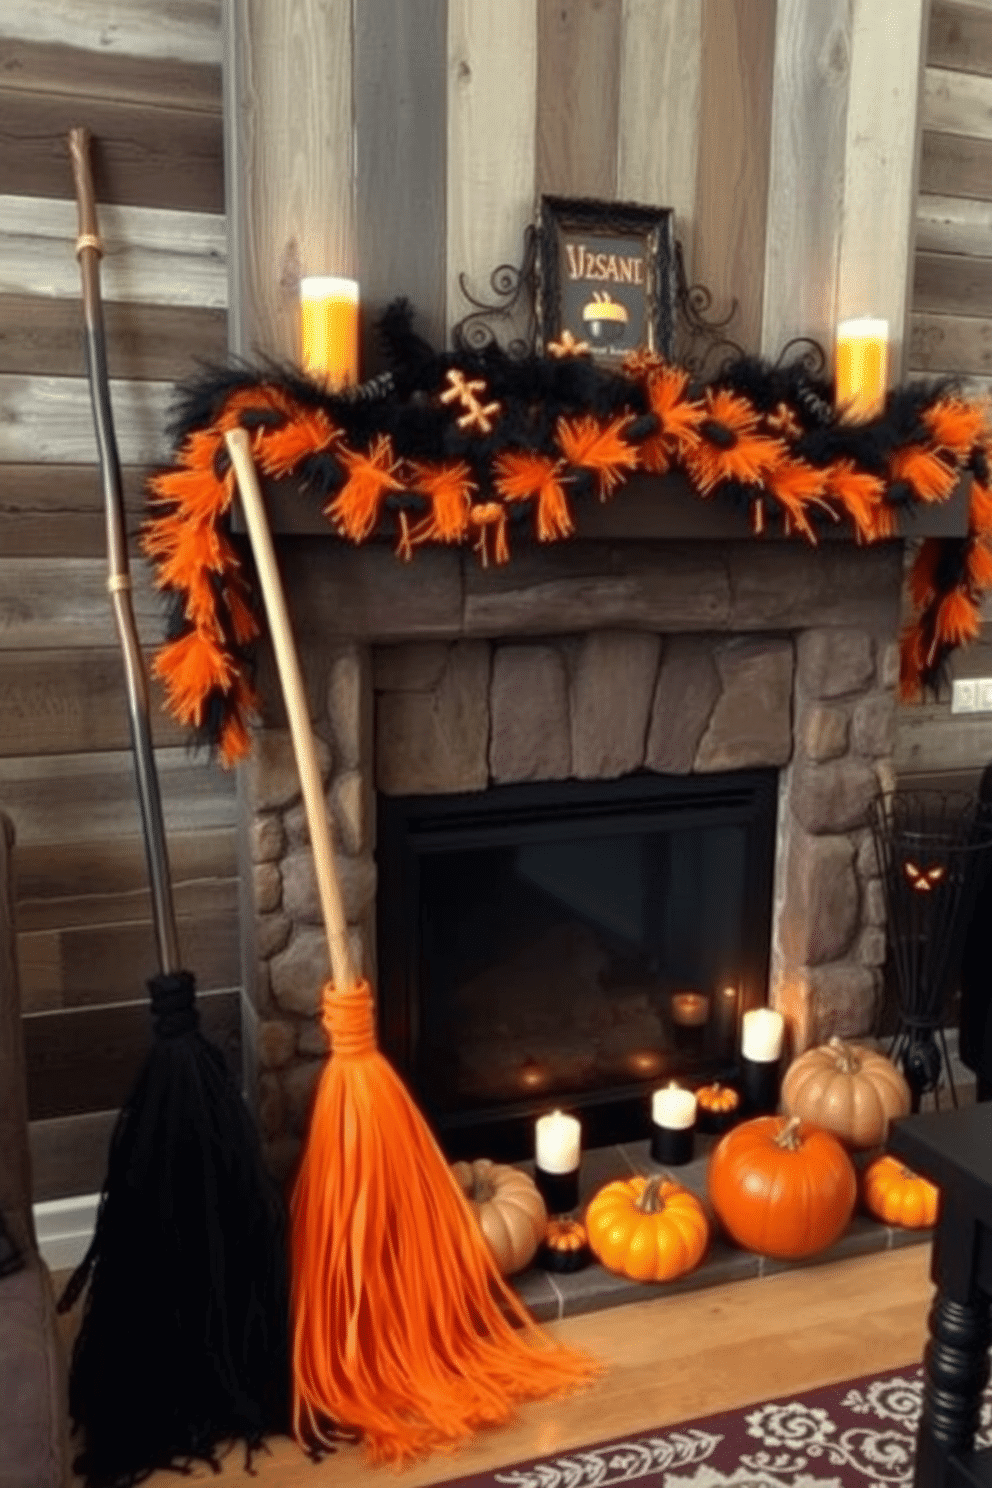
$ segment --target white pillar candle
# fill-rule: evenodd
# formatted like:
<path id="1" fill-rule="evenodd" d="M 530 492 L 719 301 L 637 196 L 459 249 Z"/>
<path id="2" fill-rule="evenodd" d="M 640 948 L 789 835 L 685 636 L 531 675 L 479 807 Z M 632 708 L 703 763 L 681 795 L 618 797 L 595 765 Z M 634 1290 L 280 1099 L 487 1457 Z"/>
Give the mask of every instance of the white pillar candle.
<path id="1" fill-rule="evenodd" d="M 681 1088 L 673 1082 L 668 1086 L 654 1092 L 652 1099 L 652 1118 L 655 1125 L 677 1130 L 684 1130 L 693 1126 L 696 1118 L 696 1098 L 693 1092 Z"/>
<path id="2" fill-rule="evenodd" d="M 536 1123 L 536 1165 L 546 1173 L 563 1174 L 572 1172 L 579 1167 L 581 1131 L 579 1120 L 557 1110 L 539 1118 Z"/>
<path id="3" fill-rule="evenodd" d="M 757 1062 L 776 1062 L 781 1055 L 784 1033 L 784 1018 L 780 1012 L 767 1008 L 757 1008 L 744 1013 L 742 1021 L 742 1032 L 741 1053 L 744 1058 Z"/>

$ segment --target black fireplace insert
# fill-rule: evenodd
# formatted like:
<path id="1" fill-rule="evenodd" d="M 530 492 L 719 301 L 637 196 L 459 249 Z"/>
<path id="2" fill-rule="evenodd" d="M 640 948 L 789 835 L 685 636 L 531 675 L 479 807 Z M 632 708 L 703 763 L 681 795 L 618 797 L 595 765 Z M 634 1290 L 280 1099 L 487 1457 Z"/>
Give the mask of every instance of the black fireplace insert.
<path id="1" fill-rule="evenodd" d="M 647 772 L 607 781 L 570 781 L 495 787 L 473 794 L 378 798 L 380 1036 L 383 1048 L 407 1077 L 448 1155 L 519 1159 L 533 1154 L 533 1119 L 556 1106 L 580 1115 L 586 1147 L 636 1139 L 649 1131 L 650 1093 L 671 1078 L 692 1086 L 733 1074 L 741 1012 L 766 1000 L 776 825 L 777 772 L 772 769 L 672 777 Z"/>

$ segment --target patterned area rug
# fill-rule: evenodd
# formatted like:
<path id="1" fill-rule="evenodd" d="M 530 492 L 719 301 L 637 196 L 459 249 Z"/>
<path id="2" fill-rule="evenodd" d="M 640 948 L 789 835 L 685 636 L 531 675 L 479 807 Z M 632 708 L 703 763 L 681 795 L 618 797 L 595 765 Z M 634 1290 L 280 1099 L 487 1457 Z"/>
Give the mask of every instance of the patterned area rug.
<path id="1" fill-rule="evenodd" d="M 862 1488 L 873 1483 L 909 1488 L 912 1481 L 916 1430 L 922 1403 L 922 1371 L 914 1367 L 882 1376 L 870 1376 L 671 1427 L 485 1473 L 447 1480 L 443 1488 L 606 1488 L 633 1483 L 668 1488 Z M 992 1402 L 986 1399 L 977 1446 L 992 1445 Z"/>

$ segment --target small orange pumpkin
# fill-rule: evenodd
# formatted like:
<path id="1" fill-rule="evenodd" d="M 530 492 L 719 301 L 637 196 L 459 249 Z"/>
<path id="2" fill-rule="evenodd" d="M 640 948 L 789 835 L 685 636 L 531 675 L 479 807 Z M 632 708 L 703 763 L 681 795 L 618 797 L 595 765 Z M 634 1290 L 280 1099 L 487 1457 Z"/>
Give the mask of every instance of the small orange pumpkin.
<path id="1" fill-rule="evenodd" d="M 531 1263 L 547 1226 L 547 1211 L 542 1197 L 529 1175 L 514 1166 L 495 1163 L 487 1159 L 479 1159 L 471 1163 L 461 1161 L 453 1164 L 454 1175 L 474 1212 L 501 1274 L 505 1276 L 514 1274 Z"/>
<path id="2" fill-rule="evenodd" d="M 709 1222 L 703 1205 L 694 1194 L 667 1176 L 646 1177 L 641 1175 L 608 1183 L 591 1199 L 585 1218 L 591 1251 L 607 1269 L 639 1281 L 666 1281 L 685 1274 L 699 1263 L 709 1242 Z"/>
<path id="3" fill-rule="evenodd" d="M 789 1259 L 812 1255 L 836 1241 L 851 1219 L 857 1194 L 856 1172 L 841 1142 L 827 1131 L 801 1123 L 798 1117 L 760 1116 L 737 1126 L 723 1137 L 711 1154 L 707 1175 L 708 1193 L 717 1215 L 733 1239 L 747 1249 L 776 1258 Z"/>
<path id="4" fill-rule="evenodd" d="M 939 1212 L 940 1192 L 938 1187 L 925 1178 L 914 1173 L 893 1156 L 885 1154 L 875 1159 L 865 1170 L 862 1180 L 862 1193 L 865 1205 L 873 1216 L 890 1225 L 914 1229 L 931 1227 L 936 1224 Z"/>
<path id="5" fill-rule="evenodd" d="M 740 1115 L 740 1096 L 737 1090 L 730 1086 L 715 1083 L 699 1087 L 696 1092 L 697 1106 L 697 1127 L 702 1132 L 712 1134 L 721 1134 L 728 1129 Z"/>
<path id="6" fill-rule="evenodd" d="M 845 1042 L 835 1036 L 824 1045 L 805 1051 L 792 1062 L 783 1079 L 781 1096 L 783 1112 L 828 1130 L 854 1149 L 866 1149 L 885 1142 L 890 1120 L 909 1113 L 912 1098 L 907 1081 L 891 1060 L 878 1051 Z"/>
<path id="7" fill-rule="evenodd" d="M 589 1264 L 590 1256 L 587 1231 L 584 1225 L 572 1218 L 555 1218 L 550 1220 L 536 1256 L 537 1264 L 550 1272 L 569 1273 L 582 1269 Z"/>

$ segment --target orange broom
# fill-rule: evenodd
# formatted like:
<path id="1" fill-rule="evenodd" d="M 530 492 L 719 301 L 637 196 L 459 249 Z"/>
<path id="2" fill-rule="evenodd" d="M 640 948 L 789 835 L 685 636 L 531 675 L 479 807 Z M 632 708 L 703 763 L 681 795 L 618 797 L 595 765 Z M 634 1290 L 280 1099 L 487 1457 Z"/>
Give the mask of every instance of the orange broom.
<path id="1" fill-rule="evenodd" d="M 304 1445 L 329 1445 L 342 1430 L 360 1433 L 373 1460 L 398 1462 L 457 1445 L 478 1428 L 507 1422 L 520 1401 L 563 1394 L 594 1378 L 600 1369 L 592 1359 L 555 1345 L 536 1325 L 499 1272 L 449 1165 L 403 1083 L 377 1047 L 372 990 L 354 971 L 302 681 L 247 432 L 239 429 L 226 434 L 257 568 L 299 770 L 334 981 L 324 988 L 323 1016 L 333 1049 L 318 1086 L 308 1139 L 291 1203 L 293 1430 Z"/>

